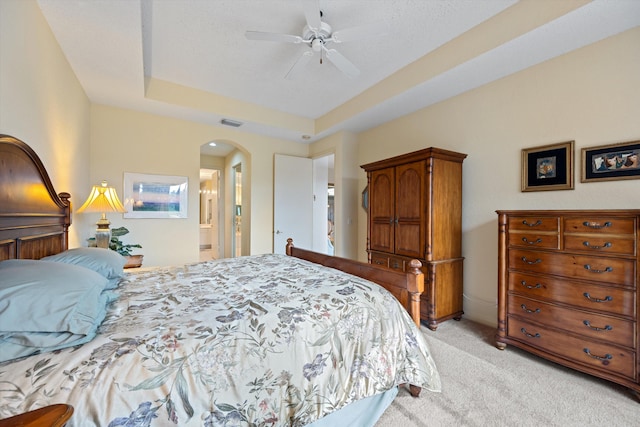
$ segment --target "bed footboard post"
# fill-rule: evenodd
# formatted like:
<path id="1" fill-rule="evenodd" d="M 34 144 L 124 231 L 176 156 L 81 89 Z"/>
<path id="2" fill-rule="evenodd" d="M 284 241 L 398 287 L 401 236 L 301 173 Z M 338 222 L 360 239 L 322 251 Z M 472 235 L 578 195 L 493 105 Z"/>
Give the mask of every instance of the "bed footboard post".
<path id="1" fill-rule="evenodd" d="M 294 246 L 293 243 L 293 239 L 291 238 L 287 238 L 286 250 L 286 254 L 290 256 L 292 255 L 291 250 Z"/>
<path id="2" fill-rule="evenodd" d="M 417 326 L 420 327 L 420 307 L 421 295 L 424 291 L 424 275 L 421 269 L 422 263 L 416 259 L 410 261 L 408 270 L 409 276 L 407 285 L 407 289 L 410 295 L 410 303 L 411 311 L 410 311 L 412 318 Z"/>

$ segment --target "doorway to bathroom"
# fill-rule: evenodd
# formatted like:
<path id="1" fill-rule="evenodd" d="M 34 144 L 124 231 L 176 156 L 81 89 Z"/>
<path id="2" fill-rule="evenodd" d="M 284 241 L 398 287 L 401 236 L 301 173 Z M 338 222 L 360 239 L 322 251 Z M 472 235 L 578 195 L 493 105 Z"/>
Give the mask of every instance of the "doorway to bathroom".
<path id="1" fill-rule="evenodd" d="M 222 209 L 221 188 L 222 175 L 220 170 L 210 169 L 200 169 L 200 260 L 217 259 L 221 257 L 221 247 L 223 232 L 221 213 Z"/>

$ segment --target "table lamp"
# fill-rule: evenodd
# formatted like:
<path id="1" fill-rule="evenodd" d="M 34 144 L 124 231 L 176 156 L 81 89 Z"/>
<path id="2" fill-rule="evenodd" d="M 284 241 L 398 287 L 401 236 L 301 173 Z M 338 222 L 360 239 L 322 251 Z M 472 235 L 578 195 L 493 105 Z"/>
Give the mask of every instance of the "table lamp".
<path id="1" fill-rule="evenodd" d="M 106 212 L 118 212 L 122 213 L 127 212 L 118 197 L 114 187 L 108 187 L 106 181 L 102 181 L 101 185 L 94 185 L 89 196 L 83 205 L 76 211 L 77 213 L 88 212 L 97 212 L 102 214 L 100 219 L 97 222 L 97 228 L 95 238 L 96 246 L 102 248 L 109 248 L 110 238 L 111 238 L 110 223 L 106 216 Z"/>

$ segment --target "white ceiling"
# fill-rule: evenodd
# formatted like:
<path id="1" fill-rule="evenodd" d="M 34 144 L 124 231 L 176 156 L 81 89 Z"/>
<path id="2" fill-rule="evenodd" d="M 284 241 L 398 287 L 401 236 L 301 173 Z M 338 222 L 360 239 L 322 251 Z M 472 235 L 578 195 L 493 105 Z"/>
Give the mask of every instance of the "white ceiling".
<path id="1" fill-rule="evenodd" d="M 250 30 L 301 35 L 305 22 L 303 2 L 310 0 L 37 0 L 44 15 L 81 84 L 92 102 L 154 113 L 217 125 L 224 117 L 244 122 L 239 130 L 303 142 L 302 133 L 310 135 L 313 141 L 340 130 L 358 132 L 482 85 L 559 55 L 640 25 L 640 0 L 536 0 L 539 10 L 553 3 L 565 2 L 569 13 L 530 26 L 528 17 L 521 17 L 516 23 L 499 19 L 499 14 L 516 4 L 516 0 L 318 0 L 324 19 L 335 31 L 375 23 L 381 32 L 369 38 L 332 45 L 360 70 L 360 75 L 350 80 L 326 59 L 321 66 L 317 55 L 307 66 L 304 74 L 293 80 L 283 78 L 300 55 L 308 48 L 304 45 L 248 40 L 244 32 Z M 156 99 L 148 94 L 145 79 L 172 83 L 185 90 L 197 89 L 211 95 L 242 102 L 250 110 L 277 112 L 311 123 L 310 132 L 298 127 L 260 121 L 260 114 L 229 113 L 222 103 L 201 108 L 183 103 Z M 490 38 L 495 25 L 505 25 L 504 34 L 515 34 L 485 50 L 450 65 L 437 63 L 436 48 L 442 51 L 474 27 L 484 25 L 474 36 Z M 429 65 L 433 71 L 407 86 L 393 81 L 399 70 L 418 66 L 421 58 L 434 59 Z M 383 93 L 367 106 L 355 108 L 351 113 L 344 105 L 358 96 Z M 514 32 L 508 26 L 527 29 Z M 319 126 L 330 116 L 329 125 Z"/>

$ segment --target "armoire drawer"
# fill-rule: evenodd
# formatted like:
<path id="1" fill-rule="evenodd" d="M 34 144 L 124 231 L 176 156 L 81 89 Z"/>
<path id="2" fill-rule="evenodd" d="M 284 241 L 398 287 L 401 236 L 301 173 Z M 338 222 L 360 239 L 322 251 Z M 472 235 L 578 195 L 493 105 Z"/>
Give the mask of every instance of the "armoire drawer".
<path id="1" fill-rule="evenodd" d="M 636 317 L 636 292 L 630 289 L 594 284 L 575 282 L 568 279 L 563 279 L 546 276 L 527 274 L 515 272 L 509 272 L 509 294 L 516 293 L 523 296 L 551 301 L 592 310 L 631 317 Z"/>
<path id="2" fill-rule="evenodd" d="M 635 279 L 636 273 L 635 268 L 636 260 L 605 257 L 575 255 L 571 254 L 561 254 L 514 249 L 509 251 L 509 268 L 518 270 L 576 278 L 613 284 L 628 285 L 635 286 Z"/>
<path id="3" fill-rule="evenodd" d="M 508 336 L 572 361 L 611 373 L 621 375 L 633 381 L 636 380 L 635 352 L 616 346 L 550 329 L 523 321 L 516 318 L 510 317 L 508 321 Z"/>
<path id="4" fill-rule="evenodd" d="M 370 254 L 371 262 L 372 264 L 384 267 L 389 267 L 389 257 L 385 255 L 381 255 L 373 252 Z"/>
<path id="5" fill-rule="evenodd" d="M 381 254 L 373 252 L 371 254 L 371 263 L 377 265 L 385 267 L 404 272 L 406 268 L 406 260 L 403 258 Z"/>
<path id="6" fill-rule="evenodd" d="M 635 322 L 617 317 L 598 314 L 592 312 L 568 308 L 518 296 L 509 296 L 508 311 L 509 315 L 520 317 L 528 321 L 533 321 L 596 339 L 603 340 L 623 346 L 633 348 L 635 344 Z"/>

